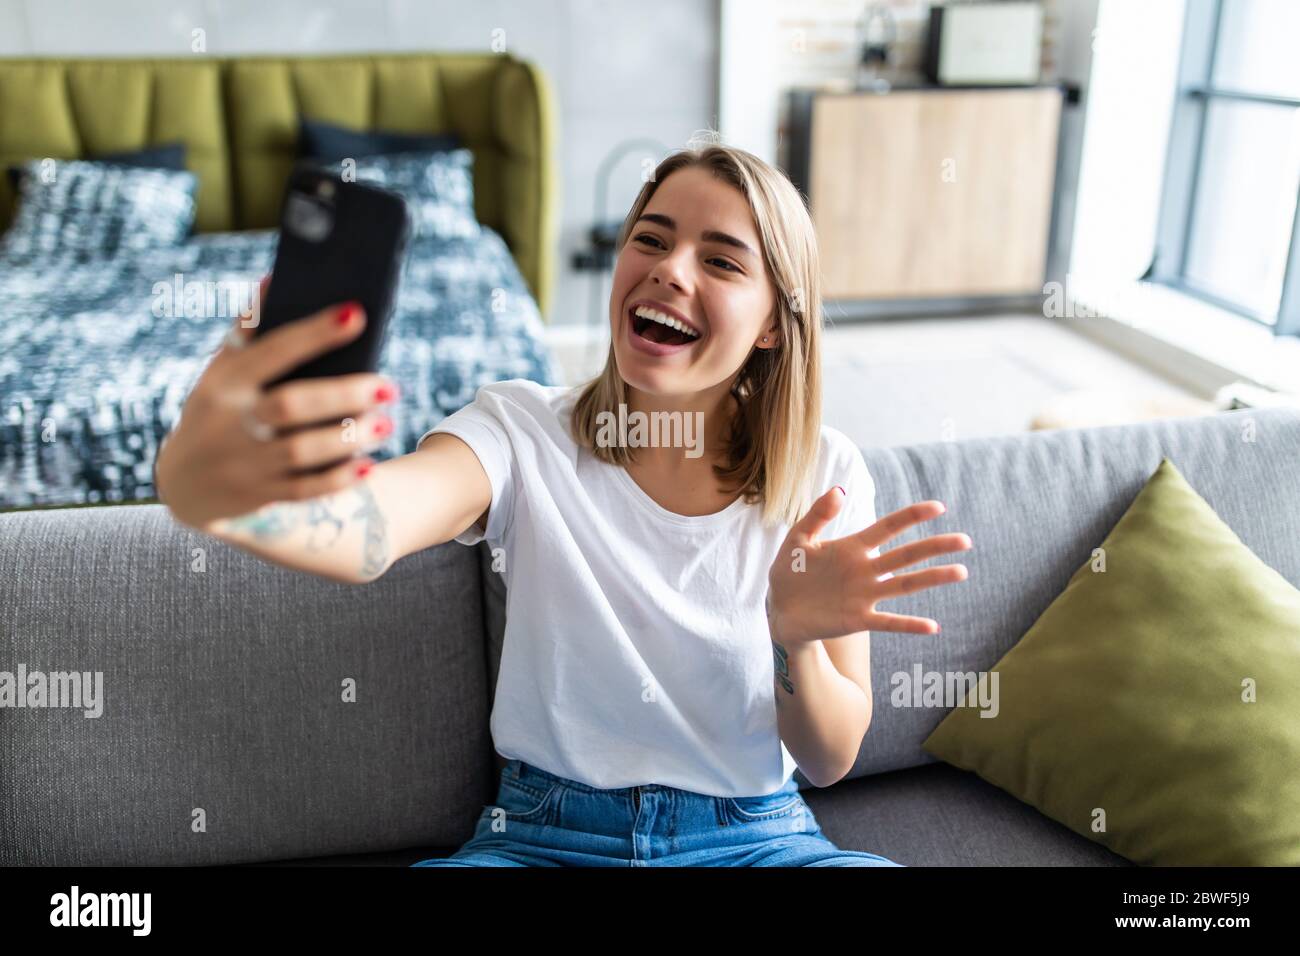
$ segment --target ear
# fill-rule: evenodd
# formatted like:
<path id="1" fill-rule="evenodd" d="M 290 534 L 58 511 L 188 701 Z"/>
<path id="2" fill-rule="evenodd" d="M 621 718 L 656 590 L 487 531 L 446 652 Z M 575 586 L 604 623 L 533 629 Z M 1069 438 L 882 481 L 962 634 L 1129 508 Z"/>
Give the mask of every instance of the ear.
<path id="1" fill-rule="evenodd" d="M 766 324 L 758 334 L 753 344 L 756 349 L 769 350 L 777 347 L 779 340 L 779 307 L 774 303 L 770 309 L 766 319 Z"/>

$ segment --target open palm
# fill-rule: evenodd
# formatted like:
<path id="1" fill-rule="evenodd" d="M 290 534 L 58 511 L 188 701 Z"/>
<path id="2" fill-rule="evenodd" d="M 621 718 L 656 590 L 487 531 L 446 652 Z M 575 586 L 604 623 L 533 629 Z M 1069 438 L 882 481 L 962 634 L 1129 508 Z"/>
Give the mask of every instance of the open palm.
<path id="1" fill-rule="evenodd" d="M 773 630 L 786 643 L 816 641 L 864 631 L 939 633 L 939 623 L 929 619 L 878 611 L 875 605 L 884 600 L 967 579 L 967 568 L 961 564 L 949 564 L 898 574 L 892 572 L 942 554 L 972 549 L 971 538 L 962 532 L 930 536 L 874 556 L 869 553 L 913 525 L 942 515 L 946 509 L 942 502 L 930 500 L 906 506 L 883 517 L 861 531 L 836 539 L 817 541 L 817 535 L 843 508 L 843 493 L 834 488 L 821 497 L 790 530 L 769 573 L 769 614 Z"/>

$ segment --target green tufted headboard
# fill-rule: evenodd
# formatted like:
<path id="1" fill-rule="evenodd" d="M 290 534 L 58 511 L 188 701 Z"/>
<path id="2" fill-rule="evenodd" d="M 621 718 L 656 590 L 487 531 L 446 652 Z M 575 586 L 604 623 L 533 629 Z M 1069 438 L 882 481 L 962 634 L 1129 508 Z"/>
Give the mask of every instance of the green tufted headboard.
<path id="1" fill-rule="evenodd" d="M 475 204 L 479 220 L 503 235 L 544 316 L 549 310 L 554 280 L 555 232 L 559 199 L 554 150 L 556 117 L 546 76 L 534 65 L 505 54 L 452 53 L 166 59 L 0 59 L 0 165 L 33 158 L 77 158 L 183 140 L 187 147 L 187 165 L 201 179 L 196 228 L 203 232 L 275 227 L 283 188 L 295 158 L 298 114 L 355 128 L 425 133 L 455 132 L 474 154 Z M 15 202 L 7 176 L 0 176 L 0 229 L 9 223 Z"/>

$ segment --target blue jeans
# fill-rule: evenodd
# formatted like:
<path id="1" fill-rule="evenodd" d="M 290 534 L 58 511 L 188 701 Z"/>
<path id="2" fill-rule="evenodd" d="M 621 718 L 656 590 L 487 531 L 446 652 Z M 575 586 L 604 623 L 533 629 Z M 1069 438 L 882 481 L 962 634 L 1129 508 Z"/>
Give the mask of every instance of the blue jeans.
<path id="1" fill-rule="evenodd" d="M 709 796 L 662 785 L 599 789 L 551 773 L 517 759 L 510 759 L 502 771 L 496 806 L 485 806 L 471 839 L 451 856 L 420 861 L 415 866 L 897 866 L 901 865 L 875 854 L 838 849 L 822 832 L 793 779 L 770 795 L 734 798 Z"/>

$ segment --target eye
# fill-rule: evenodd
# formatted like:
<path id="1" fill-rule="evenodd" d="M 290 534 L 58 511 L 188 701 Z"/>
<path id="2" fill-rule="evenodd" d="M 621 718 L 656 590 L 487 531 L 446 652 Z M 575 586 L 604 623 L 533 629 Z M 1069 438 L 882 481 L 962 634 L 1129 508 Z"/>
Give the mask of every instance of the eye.
<path id="1" fill-rule="evenodd" d="M 742 271 L 728 260 L 723 259 L 719 257 L 713 257 L 706 261 L 720 263 L 729 271 L 740 273 Z"/>
<path id="2" fill-rule="evenodd" d="M 651 234 L 642 233 L 636 236 L 633 241 L 636 242 L 640 242 L 643 240 L 650 240 L 655 243 L 659 243 L 659 239 Z"/>

